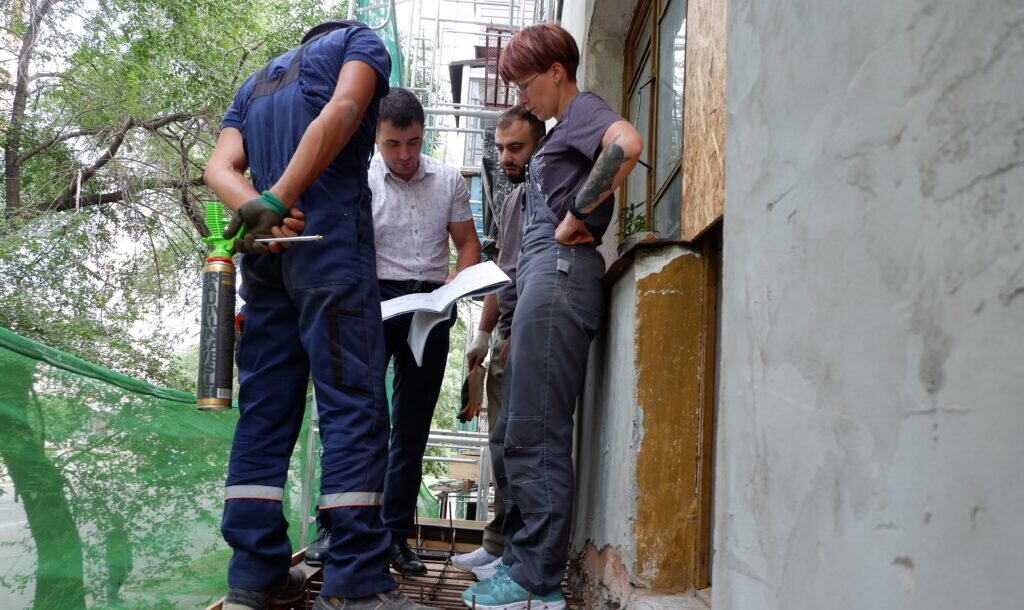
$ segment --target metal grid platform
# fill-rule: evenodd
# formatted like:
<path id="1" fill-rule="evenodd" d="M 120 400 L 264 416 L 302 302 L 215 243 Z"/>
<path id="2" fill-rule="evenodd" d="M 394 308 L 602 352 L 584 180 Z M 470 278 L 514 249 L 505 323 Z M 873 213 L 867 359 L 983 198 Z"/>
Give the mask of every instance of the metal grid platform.
<path id="1" fill-rule="evenodd" d="M 472 574 L 457 570 L 451 564 L 449 554 L 433 552 L 426 550 L 418 553 L 428 568 L 428 573 L 422 576 L 402 575 L 392 572 L 399 584 L 400 590 L 411 599 L 428 606 L 445 610 L 466 610 L 461 598 L 462 591 L 475 582 Z M 294 608 L 311 608 L 322 586 L 322 576 L 319 569 L 310 580 L 305 604 Z M 584 609 L 583 605 L 571 597 L 567 588 L 563 582 L 563 589 L 569 608 L 576 609 Z"/>
<path id="2" fill-rule="evenodd" d="M 443 610 L 465 610 L 460 594 L 475 581 L 472 574 L 455 569 L 449 560 L 453 554 L 468 552 L 478 548 L 481 532 L 485 523 L 454 520 L 428 519 L 419 518 L 415 530 L 419 540 L 410 539 L 409 543 L 427 566 L 428 572 L 424 575 L 402 575 L 392 571 L 401 591 L 411 599 L 425 605 Z M 275 606 L 272 610 L 308 610 L 312 608 L 323 584 L 322 568 L 308 565 L 303 560 L 303 551 L 293 556 L 293 565 L 300 567 L 308 574 L 307 589 L 302 600 L 290 606 Z M 572 594 L 564 581 L 562 587 L 569 610 L 590 610 L 591 604 L 582 602 Z M 221 601 L 211 606 L 206 610 L 221 610 Z"/>

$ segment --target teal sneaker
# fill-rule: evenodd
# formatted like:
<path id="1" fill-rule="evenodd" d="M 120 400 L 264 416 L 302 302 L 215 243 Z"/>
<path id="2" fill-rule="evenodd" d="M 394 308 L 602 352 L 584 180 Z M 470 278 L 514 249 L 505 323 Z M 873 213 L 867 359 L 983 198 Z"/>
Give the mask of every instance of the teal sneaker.
<path id="1" fill-rule="evenodd" d="M 494 577 L 476 584 L 470 587 L 462 593 L 463 602 L 467 607 L 482 610 L 526 610 L 529 599 L 530 610 L 561 610 L 566 608 L 566 603 L 561 591 L 557 589 L 545 595 L 530 595 L 528 591 L 513 580 L 509 575 L 506 566 L 504 570 L 497 572 Z"/>
<path id="2" fill-rule="evenodd" d="M 494 575 L 488 578 L 475 583 L 463 592 L 463 600 L 471 600 L 473 595 L 479 595 L 490 590 L 495 578 L 508 572 L 509 566 L 499 559 L 498 563 L 494 571 Z"/>

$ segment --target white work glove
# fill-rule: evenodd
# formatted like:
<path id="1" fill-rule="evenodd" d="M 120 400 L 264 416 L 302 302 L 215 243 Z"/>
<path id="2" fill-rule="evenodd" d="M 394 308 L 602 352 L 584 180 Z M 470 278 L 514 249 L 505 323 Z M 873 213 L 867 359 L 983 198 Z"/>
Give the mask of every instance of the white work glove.
<path id="1" fill-rule="evenodd" d="M 477 366 L 481 365 L 486 357 L 489 350 L 490 332 L 478 330 L 476 335 L 466 352 L 467 366 L 467 370 L 472 370 Z"/>

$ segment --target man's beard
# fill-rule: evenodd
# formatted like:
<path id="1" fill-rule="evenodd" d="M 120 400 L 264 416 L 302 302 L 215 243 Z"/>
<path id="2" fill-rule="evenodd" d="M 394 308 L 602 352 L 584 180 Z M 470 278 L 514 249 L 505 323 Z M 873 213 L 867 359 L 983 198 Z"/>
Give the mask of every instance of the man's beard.
<path id="1" fill-rule="evenodd" d="M 503 170 L 505 170 L 506 177 L 511 184 L 520 184 L 524 182 L 526 178 L 525 173 L 525 168 L 516 168 L 520 170 L 517 175 L 511 175 L 503 166 Z"/>

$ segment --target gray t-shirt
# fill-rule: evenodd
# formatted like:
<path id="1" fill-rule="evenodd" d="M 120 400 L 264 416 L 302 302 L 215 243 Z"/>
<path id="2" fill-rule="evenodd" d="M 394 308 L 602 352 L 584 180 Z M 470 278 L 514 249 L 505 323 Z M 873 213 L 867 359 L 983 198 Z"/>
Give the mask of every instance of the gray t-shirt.
<path id="1" fill-rule="evenodd" d="M 499 256 L 498 266 L 509 276 L 512 282 L 503 286 L 496 295 L 499 312 L 497 329 L 502 337 L 507 338 L 510 334 L 512 318 L 517 301 L 516 276 L 517 263 L 522 245 L 522 235 L 523 231 L 522 216 L 524 185 L 520 184 L 505 198 L 500 211 L 500 229 L 497 241 Z"/>
<path id="2" fill-rule="evenodd" d="M 530 167 L 550 208 L 559 220 L 563 219 L 586 180 L 600 152 L 603 135 L 612 124 L 624 119 L 595 94 L 581 91 L 571 101 L 562 119 L 548 133 L 542 146 L 535 154 Z M 614 206 L 614 194 L 587 218 L 586 223 L 598 245 L 611 220 Z"/>

